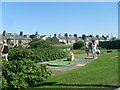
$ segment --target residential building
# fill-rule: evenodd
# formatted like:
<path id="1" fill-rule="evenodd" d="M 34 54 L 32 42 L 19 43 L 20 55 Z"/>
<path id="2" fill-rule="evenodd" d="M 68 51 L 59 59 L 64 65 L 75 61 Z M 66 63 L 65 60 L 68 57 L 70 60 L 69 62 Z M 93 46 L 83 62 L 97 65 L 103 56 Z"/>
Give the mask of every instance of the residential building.
<path id="1" fill-rule="evenodd" d="M 65 44 L 74 44 L 76 42 L 76 38 L 73 36 L 66 37 L 64 36 L 55 36 L 51 39 L 53 40 L 51 41 L 58 42 Z"/>

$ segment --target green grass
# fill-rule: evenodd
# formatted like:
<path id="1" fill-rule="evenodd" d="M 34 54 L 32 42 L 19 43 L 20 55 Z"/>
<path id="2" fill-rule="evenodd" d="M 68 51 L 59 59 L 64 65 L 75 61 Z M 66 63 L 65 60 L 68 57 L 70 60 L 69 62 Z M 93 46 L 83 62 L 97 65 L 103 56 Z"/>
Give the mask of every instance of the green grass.
<path id="1" fill-rule="evenodd" d="M 73 50 L 71 51 L 75 54 L 81 54 L 86 53 L 85 50 L 82 50 L 78 49 L 77 50 Z"/>
<path id="2" fill-rule="evenodd" d="M 75 87 L 95 87 L 100 86 L 104 87 L 108 85 L 117 86 L 118 86 L 118 54 L 117 52 L 114 52 L 110 53 L 101 54 L 98 59 L 97 59 L 91 63 L 90 63 L 85 66 L 84 67 L 69 71 L 63 72 L 57 75 L 54 75 L 49 78 L 44 82 L 43 86 L 39 86 L 36 88 L 47 88 L 48 86 L 48 88 L 52 87 L 50 88 L 61 87 L 72 87 L 70 86 Z M 49 83 L 53 83 L 53 84 L 51 84 L 51 86 L 48 84 L 48 85 L 46 84 L 45 86 L 45 83 Z M 53 82 L 56 82 L 54 83 Z"/>

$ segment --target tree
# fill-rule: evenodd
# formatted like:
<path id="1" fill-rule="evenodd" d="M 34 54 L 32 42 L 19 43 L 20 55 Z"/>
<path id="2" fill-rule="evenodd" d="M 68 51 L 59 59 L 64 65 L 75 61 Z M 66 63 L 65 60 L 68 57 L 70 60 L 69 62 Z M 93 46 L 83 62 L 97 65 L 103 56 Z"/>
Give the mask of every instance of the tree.
<path id="1" fill-rule="evenodd" d="M 74 43 L 73 48 L 75 49 L 79 49 L 84 46 L 84 42 L 82 41 L 76 41 L 78 42 Z"/>

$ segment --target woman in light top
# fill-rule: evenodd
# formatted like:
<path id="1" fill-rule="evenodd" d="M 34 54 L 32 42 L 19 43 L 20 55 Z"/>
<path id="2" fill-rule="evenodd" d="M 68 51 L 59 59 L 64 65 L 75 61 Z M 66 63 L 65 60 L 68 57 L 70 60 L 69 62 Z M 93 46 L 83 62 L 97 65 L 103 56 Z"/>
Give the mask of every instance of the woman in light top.
<path id="1" fill-rule="evenodd" d="M 8 60 L 8 45 L 6 40 L 4 40 L 2 45 L 1 48 L 1 52 L 3 58 L 4 56 L 7 62 Z"/>
<path id="2" fill-rule="evenodd" d="M 89 54 L 89 42 L 87 41 L 85 41 L 85 47 L 86 55 L 88 58 Z"/>
<path id="3" fill-rule="evenodd" d="M 96 53 L 97 45 L 95 42 L 95 40 L 92 40 L 92 57 L 96 59 L 97 57 Z"/>

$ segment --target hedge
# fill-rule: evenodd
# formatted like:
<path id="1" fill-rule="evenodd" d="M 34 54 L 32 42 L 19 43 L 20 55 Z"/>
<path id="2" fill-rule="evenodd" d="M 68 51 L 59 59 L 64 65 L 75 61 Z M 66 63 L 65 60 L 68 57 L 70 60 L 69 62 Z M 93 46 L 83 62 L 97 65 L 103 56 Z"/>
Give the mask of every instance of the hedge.
<path id="1" fill-rule="evenodd" d="M 77 42 L 73 44 L 73 49 L 79 49 L 83 47 L 84 46 L 84 42 L 82 41 L 77 41 Z"/>
<path id="2" fill-rule="evenodd" d="M 45 65 L 42 65 L 36 66 L 34 62 L 30 60 L 28 60 L 22 59 L 24 60 L 9 61 L 10 62 L 4 61 L 3 60 L 2 67 L 2 87 L 3 89 L 14 88 L 26 88 L 31 87 L 42 82 L 48 78 L 51 75 L 51 71 L 48 70 Z"/>
<path id="3" fill-rule="evenodd" d="M 37 62 L 49 61 L 59 59 L 65 58 L 66 56 L 66 52 L 62 51 L 58 49 L 53 48 L 55 49 L 46 48 L 40 49 L 42 48 L 37 49 L 29 48 L 12 48 L 9 50 L 9 54 L 8 59 L 10 61 L 16 60 L 27 59 Z"/>
<path id="4" fill-rule="evenodd" d="M 115 40 L 111 41 L 107 41 L 101 42 L 99 44 L 100 47 L 108 49 L 120 49 L 120 40 Z"/>

